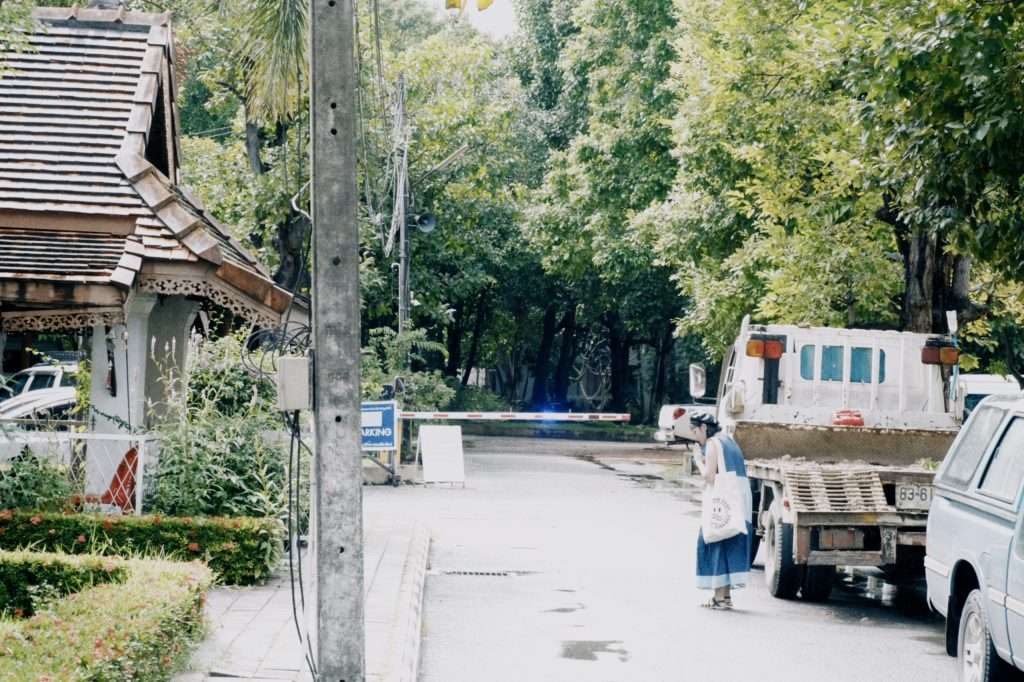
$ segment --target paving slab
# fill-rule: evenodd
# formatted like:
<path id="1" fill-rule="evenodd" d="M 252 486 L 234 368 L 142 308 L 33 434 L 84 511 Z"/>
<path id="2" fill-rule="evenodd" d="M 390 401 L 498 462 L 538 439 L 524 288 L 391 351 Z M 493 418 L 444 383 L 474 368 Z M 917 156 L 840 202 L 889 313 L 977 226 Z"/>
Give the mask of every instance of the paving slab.
<path id="1" fill-rule="evenodd" d="M 293 582 L 286 560 L 266 584 L 250 587 L 218 587 L 209 593 L 205 609 L 208 626 L 207 636 L 191 659 L 189 669 L 174 678 L 174 682 L 221 682 L 228 680 L 313 682 L 306 659 L 309 650 L 296 628 L 294 613 L 298 613 L 303 639 L 312 622 L 303 615 L 301 594 Z M 430 536 L 425 526 L 406 519 L 381 517 L 365 520 L 364 525 L 364 567 L 366 627 L 366 679 L 371 682 L 415 682 L 418 675 L 423 588 L 428 567 Z M 315 604 L 312 582 L 312 552 L 306 549 L 302 556 L 302 570 L 307 614 L 311 613 Z"/>

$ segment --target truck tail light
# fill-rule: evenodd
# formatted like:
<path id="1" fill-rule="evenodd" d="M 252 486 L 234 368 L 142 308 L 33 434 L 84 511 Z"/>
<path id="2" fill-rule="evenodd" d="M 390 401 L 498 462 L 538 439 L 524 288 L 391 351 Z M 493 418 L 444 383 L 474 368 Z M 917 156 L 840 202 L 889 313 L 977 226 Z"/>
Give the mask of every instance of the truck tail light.
<path id="1" fill-rule="evenodd" d="M 758 339 L 751 339 L 747 341 L 746 350 L 746 355 L 749 357 L 756 357 L 760 358 L 765 357 L 766 345 L 765 341 Z"/>
<path id="2" fill-rule="evenodd" d="M 784 352 L 784 347 L 782 342 L 777 340 L 764 341 L 764 358 L 768 360 L 777 360 L 781 358 Z"/>
<path id="3" fill-rule="evenodd" d="M 942 365 L 949 366 L 956 365 L 959 360 L 959 349 L 952 345 L 930 342 L 922 348 L 921 355 L 921 360 L 923 364 L 930 365 Z"/>

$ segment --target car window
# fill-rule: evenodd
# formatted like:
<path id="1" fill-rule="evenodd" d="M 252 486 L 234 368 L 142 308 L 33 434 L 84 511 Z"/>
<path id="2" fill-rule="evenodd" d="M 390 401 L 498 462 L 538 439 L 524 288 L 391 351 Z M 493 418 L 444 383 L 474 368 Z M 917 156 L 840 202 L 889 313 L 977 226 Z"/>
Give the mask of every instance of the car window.
<path id="1" fill-rule="evenodd" d="M 815 352 L 816 348 L 814 345 L 802 345 L 800 353 L 800 374 L 801 378 L 811 382 L 814 378 Z"/>
<path id="2" fill-rule="evenodd" d="M 66 371 L 63 371 L 59 385 L 62 387 L 75 387 L 77 384 L 74 374 Z"/>
<path id="3" fill-rule="evenodd" d="M 1003 410 L 989 406 L 978 408 L 965 425 L 956 450 L 949 455 L 949 460 L 940 478 L 941 482 L 965 489 L 972 479 L 984 454 L 1004 415 Z"/>
<path id="4" fill-rule="evenodd" d="M 844 346 L 824 346 L 822 353 L 821 380 L 826 381 L 843 382 L 844 361 L 843 360 Z"/>
<path id="5" fill-rule="evenodd" d="M 7 385 L 13 395 L 17 395 L 21 393 L 32 376 L 28 372 L 15 374 L 10 380 Z"/>
<path id="6" fill-rule="evenodd" d="M 863 347 L 855 347 L 851 349 L 851 360 L 850 379 L 851 383 L 859 383 L 868 384 L 872 383 L 872 368 L 871 349 Z"/>
<path id="7" fill-rule="evenodd" d="M 1024 423 L 1024 419 L 1014 418 L 1009 424 L 1003 434 L 997 447 L 992 455 L 979 487 L 982 492 L 1012 503 L 1016 501 L 1024 473 Z"/>
<path id="8" fill-rule="evenodd" d="M 53 386 L 56 378 L 54 374 L 48 373 L 43 374 L 34 374 L 30 385 L 29 386 L 28 391 L 32 391 L 50 388 Z"/>

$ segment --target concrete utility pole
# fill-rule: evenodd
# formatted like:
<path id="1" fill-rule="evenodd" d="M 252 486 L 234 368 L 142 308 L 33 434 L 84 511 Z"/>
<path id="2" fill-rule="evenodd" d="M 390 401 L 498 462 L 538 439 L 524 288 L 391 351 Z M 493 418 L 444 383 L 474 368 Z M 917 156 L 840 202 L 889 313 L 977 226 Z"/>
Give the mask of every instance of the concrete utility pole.
<path id="1" fill-rule="evenodd" d="M 362 470 L 360 444 L 360 324 L 355 125 L 354 18 L 352 0 L 313 0 L 311 30 L 312 79 L 311 114 L 313 250 L 314 404 L 316 423 L 316 629 L 318 678 L 327 682 L 365 682 L 365 634 L 363 588 Z"/>

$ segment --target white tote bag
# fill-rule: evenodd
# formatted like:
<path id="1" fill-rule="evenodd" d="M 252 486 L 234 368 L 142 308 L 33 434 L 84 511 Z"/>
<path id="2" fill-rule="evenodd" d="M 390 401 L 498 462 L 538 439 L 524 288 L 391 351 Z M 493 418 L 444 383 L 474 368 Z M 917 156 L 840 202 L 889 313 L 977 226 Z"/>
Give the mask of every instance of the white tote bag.
<path id="1" fill-rule="evenodd" d="M 747 523 L 750 512 L 747 500 L 749 496 L 749 488 L 745 491 L 746 481 L 735 473 L 726 470 L 721 444 L 719 448 L 718 467 L 713 484 L 705 487 L 702 502 L 702 532 L 705 543 L 716 543 L 747 532 Z"/>

